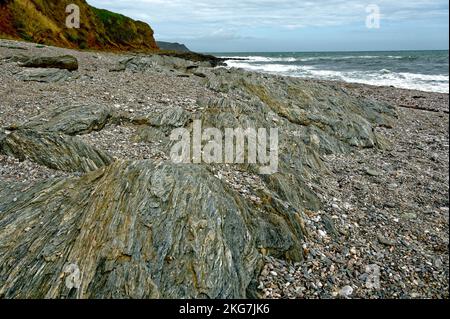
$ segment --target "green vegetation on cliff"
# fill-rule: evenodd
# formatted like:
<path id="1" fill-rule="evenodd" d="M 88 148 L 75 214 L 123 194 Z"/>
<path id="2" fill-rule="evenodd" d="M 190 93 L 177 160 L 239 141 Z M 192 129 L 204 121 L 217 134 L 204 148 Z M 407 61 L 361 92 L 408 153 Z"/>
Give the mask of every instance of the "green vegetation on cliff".
<path id="1" fill-rule="evenodd" d="M 89 6 L 85 0 L 0 0 L 0 37 L 25 40 L 48 45 L 85 49 L 118 50 L 152 51 L 159 49 L 153 37 L 153 31 L 149 25 L 143 22 L 133 20 L 122 15 Z M 80 28 L 67 28 L 66 23 L 67 18 L 66 7 L 70 4 L 76 4 L 80 9 Z"/>

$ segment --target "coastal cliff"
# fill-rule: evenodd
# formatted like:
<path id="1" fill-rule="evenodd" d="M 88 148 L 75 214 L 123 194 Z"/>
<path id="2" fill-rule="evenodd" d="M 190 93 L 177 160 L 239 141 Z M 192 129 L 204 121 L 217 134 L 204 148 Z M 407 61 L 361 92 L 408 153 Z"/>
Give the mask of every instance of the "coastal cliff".
<path id="1" fill-rule="evenodd" d="M 161 50 L 175 51 L 178 52 L 192 52 L 184 44 L 167 42 L 161 41 L 157 41 L 157 44 Z"/>
<path id="2" fill-rule="evenodd" d="M 18 39 L 43 44 L 71 48 L 119 51 L 156 51 L 158 47 L 153 36 L 153 30 L 147 23 L 136 21 L 122 15 L 105 10 L 92 7 L 83 0 L 2 0 L 0 4 L 0 37 L 14 39 Z M 67 14 L 66 7 L 71 4 L 76 4 L 80 9 L 80 28 L 67 28 L 66 23 Z"/>

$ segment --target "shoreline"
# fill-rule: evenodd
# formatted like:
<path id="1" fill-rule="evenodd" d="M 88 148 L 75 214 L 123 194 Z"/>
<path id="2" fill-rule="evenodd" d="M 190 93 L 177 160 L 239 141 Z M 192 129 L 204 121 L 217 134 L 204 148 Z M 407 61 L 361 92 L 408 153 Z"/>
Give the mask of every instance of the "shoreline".
<path id="1" fill-rule="evenodd" d="M 384 89 L 389 90 L 393 89 L 403 91 L 408 95 L 416 93 L 424 93 L 428 95 L 449 95 L 450 93 L 431 91 L 427 91 L 389 86 L 383 86 L 354 82 L 349 82 L 338 80 L 329 80 L 310 77 L 301 77 L 261 71 L 247 70 L 243 68 L 238 68 L 221 65 L 223 66 L 217 65 L 221 62 L 232 61 L 248 61 L 249 59 L 245 58 L 221 57 L 216 55 L 216 53 L 206 53 L 189 52 L 185 53 L 178 53 L 178 57 L 190 59 L 195 62 L 210 61 L 211 56 L 216 59 L 211 62 L 213 66 L 231 68 L 244 70 L 247 72 L 254 72 L 271 76 L 278 76 L 292 78 L 296 78 L 308 81 L 313 81 L 327 83 L 340 83 L 340 84 L 358 87 L 366 87 L 374 89 Z M 68 49 L 63 47 L 59 47 L 47 45 L 41 45 L 33 42 L 29 42 L 13 39 L 0 38 L 0 43 L 7 43 L 0 46 L 0 48 L 8 49 L 8 47 L 12 42 L 12 46 L 11 50 L 21 50 L 21 46 L 40 46 L 51 49 L 71 51 L 80 53 L 103 54 L 108 54 L 126 57 L 136 55 L 146 55 L 159 54 L 177 57 L 177 52 L 165 51 L 149 53 L 141 52 L 109 51 L 88 50 L 76 49 Z M 427 50 L 432 52 L 437 51 L 446 51 L 444 50 Z M 367 51 L 347 51 L 349 52 L 365 52 Z M 406 50 L 403 52 L 415 52 L 411 50 Z M 373 51 L 376 52 L 391 52 L 389 51 Z M 20 45 L 14 48 L 14 43 Z M 339 51 L 342 52 L 348 52 L 346 51 Z M 326 53 L 327 51 L 322 52 Z"/>
<path id="2" fill-rule="evenodd" d="M 136 201 L 125 202 L 132 193 L 115 176 L 129 180 L 137 194 L 151 187 L 152 192 L 135 200 L 145 202 L 154 216 L 162 216 L 158 212 L 164 201 L 174 200 L 163 191 L 172 186 L 180 195 L 192 191 L 207 210 L 211 202 L 219 209 L 206 212 L 213 216 L 222 212 L 250 211 L 246 219 L 259 221 L 264 227 L 247 233 L 259 238 L 262 249 L 249 247 L 249 239 L 238 243 L 248 255 L 241 260 L 228 242 L 219 240 L 227 237 L 193 201 L 170 202 L 166 219 L 155 222 L 143 221 L 144 227 L 120 232 L 134 234 L 152 229 L 156 239 L 177 247 L 188 244 L 190 236 L 211 244 L 194 246 L 210 255 L 198 255 L 195 262 L 221 257 L 213 254 L 228 245 L 243 279 L 258 298 L 433 298 L 448 299 L 449 191 L 449 135 L 448 94 L 290 77 L 208 67 L 202 62 L 183 61 L 170 57 L 148 59 L 141 55 L 77 51 L 20 42 L 25 50 L 0 47 L 0 151 L 0 180 L 0 210 L 19 217 L 27 212 L 16 208 L 47 202 L 60 201 L 61 209 L 50 213 L 65 214 L 64 208 L 75 205 L 86 187 L 101 201 L 104 193 L 130 194 L 120 199 L 133 215 Z M 210 125 L 221 127 L 226 120 L 240 125 L 247 120 L 265 125 L 280 125 L 283 154 L 280 173 L 270 177 L 260 176 L 244 165 L 198 167 L 175 170 L 168 161 L 168 135 L 174 127 L 187 127 L 197 117 L 208 119 Z M 63 165 L 78 165 L 79 161 L 52 161 L 62 165 L 55 169 L 41 163 L 40 135 L 26 135 L 30 130 L 34 134 L 45 132 L 43 145 L 70 146 L 73 141 L 106 153 L 113 164 L 88 173 Z M 20 76 L 25 70 L 13 61 L 23 55 L 52 55 L 71 54 L 78 59 L 80 68 L 64 81 L 44 83 L 24 81 Z M 14 223 L 17 239 L 26 240 L 30 235 L 38 243 L 54 229 L 45 210 L 39 206 L 28 208 L 42 210 L 48 229 L 35 224 Z M 201 271 L 218 285 L 241 287 L 242 283 L 222 269 L 209 269 L 201 263 Z M 167 256 L 158 267 L 169 267 L 161 281 L 170 288 L 172 264 L 196 263 L 181 253 L 177 256 Z M 33 147 L 18 147 L 17 151 L 29 152 L 25 158 L 2 149 L 1 144 L 13 134 L 19 146 L 23 133 Z M 175 229 L 194 229 L 177 243 L 164 235 L 168 231 L 155 227 L 162 222 L 173 223 Z M 85 187 L 68 193 L 75 198 L 69 203 L 51 195 L 65 192 L 58 188 L 61 182 Z M 380 272 L 381 285 L 377 290 L 367 286 L 367 278 L 376 267 Z M 59 272 L 58 256 L 48 255 L 42 263 L 50 272 Z M 188 218 L 170 207 L 188 207 L 194 222 L 188 227 L 178 224 Z M 177 272 L 190 288 L 188 297 L 196 297 L 196 291 L 189 272 Z M 121 265 L 128 265 L 130 253 L 117 245 L 120 256 L 110 255 L 111 263 L 117 257 Z M 271 225 L 294 213 L 301 221 L 294 230 L 288 226 L 295 221 Z M 104 212 L 112 220 L 113 207 L 95 216 L 81 207 L 76 210 L 101 220 Z M 84 127 L 85 123 L 93 124 L 83 131 L 71 134 L 51 130 Z M 147 249 L 139 238 L 128 238 L 130 242 Z M 40 201 L 29 201 L 31 191 L 40 194 Z M 245 272 L 247 268 L 259 272 L 255 279 Z M 66 119 L 54 115 L 61 110 L 68 111 Z M 14 248 L 2 252 L 14 259 Z M 257 259 L 264 264 L 261 269 L 251 262 Z M 160 200 L 146 203 L 148 197 L 157 196 Z M 178 297 L 176 287 L 167 295 Z M 210 295 L 218 297 L 216 289 L 210 288 Z M 39 189 L 50 184 L 57 190 Z M 140 172 L 146 172 L 138 180 L 132 179 Z M 233 221 L 240 221 L 240 216 L 234 215 Z M 262 235 L 268 228 L 272 235 Z M 96 251 L 100 256 L 110 251 Z M 51 160 L 54 153 L 46 153 Z M 241 235 L 233 233 L 233 240 Z M 224 266 L 227 259 L 219 259 Z M 31 252 L 25 258 L 34 258 Z M 19 194 L 24 191 L 28 199 Z M 133 227 L 124 221 L 123 226 Z"/>
<path id="3" fill-rule="evenodd" d="M 364 86 L 375 89 L 377 88 L 384 89 L 392 89 L 406 91 L 423 93 L 432 94 L 449 95 L 450 93 L 433 91 L 428 91 L 416 89 L 396 87 L 392 85 L 389 86 L 385 85 L 379 85 L 369 84 L 357 82 L 348 82 L 341 80 L 330 80 L 311 77 L 296 76 L 290 75 L 278 74 L 273 72 L 269 72 L 250 70 L 249 69 L 232 67 L 226 66 L 230 69 L 239 69 L 244 70 L 247 72 L 255 72 L 261 74 L 272 76 L 277 76 L 300 79 L 305 80 L 327 83 L 335 83 L 346 84 L 352 86 Z M 227 59 L 226 58 L 225 63 Z"/>
<path id="4" fill-rule="evenodd" d="M 304 53 L 300 52 L 284 53 L 250 53 L 236 54 L 230 53 L 216 54 L 222 58 L 241 58 L 243 62 L 235 62 L 231 60 L 227 63 L 229 67 L 242 68 L 249 71 L 255 71 L 267 74 L 278 74 L 306 79 L 311 79 L 337 81 L 343 81 L 348 83 L 373 85 L 382 87 L 389 86 L 406 89 L 420 90 L 428 92 L 449 93 L 448 84 L 449 80 L 448 73 L 448 57 L 448 50 L 423 50 L 421 51 L 395 51 L 365 52 L 316 52 Z"/>

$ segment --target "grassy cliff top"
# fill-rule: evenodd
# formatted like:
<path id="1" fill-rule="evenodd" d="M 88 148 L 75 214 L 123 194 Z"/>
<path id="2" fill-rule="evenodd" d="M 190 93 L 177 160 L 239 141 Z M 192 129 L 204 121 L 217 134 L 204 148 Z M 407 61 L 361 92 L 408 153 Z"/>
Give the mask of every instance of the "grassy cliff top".
<path id="1" fill-rule="evenodd" d="M 19 39 L 44 44 L 71 48 L 105 50 L 120 51 L 128 50 L 139 51 L 156 51 L 158 47 L 153 36 L 153 31 L 149 25 L 143 22 L 134 20 L 125 16 L 105 10 L 92 7 L 83 0 L 0 0 L 0 37 L 12 39 Z M 67 13 L 65 8 L 70 4 L 76 4 L 80 9 L 80 29 L 71 29 L 66 26 Z"/>

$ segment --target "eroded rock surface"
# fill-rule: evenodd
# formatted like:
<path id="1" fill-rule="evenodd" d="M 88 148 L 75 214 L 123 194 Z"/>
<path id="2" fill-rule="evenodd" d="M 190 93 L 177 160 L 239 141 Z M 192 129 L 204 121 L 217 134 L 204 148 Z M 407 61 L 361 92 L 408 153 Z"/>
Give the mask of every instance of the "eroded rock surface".
<path id="1" fill-rule="evenodd" d="M 12 156 L 22 160 L 31 160 L 41 165 L 54 169 L 69 172 L 87 172 L 95 170 L 112 162 L 111 157 L 103 151 L 97 150 L 90 145 L 84 143 L 80 138 L 57 133 L 40 132 L 29 130 L 16 130 L 7 136 L 0 144 L 0 149 L 3 154 Z"/>
<path id="2" fill-rule="evenodd" d="M 35 117 L 31 119 L 22 126 L 25 128 L 39 131 L 56 132 L 60 132 L 69 135 L 80 135 L 89 133 L 93 131 L 99 131 L 104 127 L 113 116 L 113 111 L 109 107 L 102 105 L 70 105 L 66 106 L 58 107 L 48 112 Z"/>
<path id="3" fill-rule="evenodd" d="M 381 132 L 395 128 L 398 121 L 396 109 L 389 104 L 353 94 L 342 85 L 266 75 L 225 68 L 211 68 L 204 64 L 172 57 L 93 55 L 79 53 L 81 76 L 74 78 L 69 88 L 62 83 L 32 83 L 17 81 L 14 60 L 0 66 L 7 71 L 1 75 L 12 84 L 0 110 L 0 151 L 6 164 L 0 175 L 0 298 L 219 298 L 277 297 L 261 290 L 274 283 L 258 282 L 259 275 L 276 277 L 275 270 L 309 262 L 313 252 L 310 246 L 316 235 L 344 245 L 350 236 L 329 211 L 348 207 L 336 199 L 331 206 L 329 197 L 340 188 L 330 160 L 365 150 L 377 154 L 392 148 L 394 141 Z M 185 128 L 192 133 L 194 120 L 201 120 L 203 128 L 279 128 L 279 165 L 276 174 L 262 176 L 255 164 L 175 164 L 170 161 L 170 152 L 174 142 L 168 138 L 173 129 Z M 68 286 L 66 281 L 74 267 L 80 271 L 79 287 Z M 30 166 L 34 170 L 43 166 L 42 172 L 33 173 L 30 180 L 20 180 Z M 24 104 L 12 109 L 11 93 Z M 267 260 L 283 261 L 267 272 Z M 384 178 L 383 172 L 378 176 L 368 176 L 366 166 L 363 175 L 371 179 Z M 18 160 L 28 164 L 14 166 Z M 341 262 L 331 255 L 330 260 Z M 315 220 L 323 226 L 315 227 Z"/>
<path id="4" fill-rule="evenodd" d="M 1 283 L 0 296 L 8 298 L 58 298 L 62 297 L 93 298 L 152 298 L 156 297 L 173 298 L 229 298 L 245 296 L 247 288 L 260 261 L 256 248 L 251 223 L 251 211 L 247 204 L 201 167 L 181 167 L 165 164 L 158 167 L 150 162 L 119 162 L 81 178 L 54 181 L 39 184 L 9 203 L 3 203 L 0 223 L 2 230 L 0 235 L 2 264 L 0 268 Z M 66 264 L 76 264 L 82 271 L 82 286 L 73 295 L 65 285 L 63 270 Z"/>
<path id="5" fill-rule="evenodd" d="M 26 69 L 17 74 L 19 80 L 30 82 L 30 81 L 48 83 L 63 82 L 68 80 L 73 76 L 69 71 L 62 69 L 56 69 L 48 68 L 50 69 L 40 68 L 32 68 Z"/>
<path id="6" fill-rule="evenodd" d="M 29 58 L 29 59 L 21 64 L 21 66 L 31 68 L 50 68 L 63 69 L 71 71 L 75 71 L 78 70 L 78 60 L 74 56 L 68 55 L 62 56 L 38 56 Z"/>

